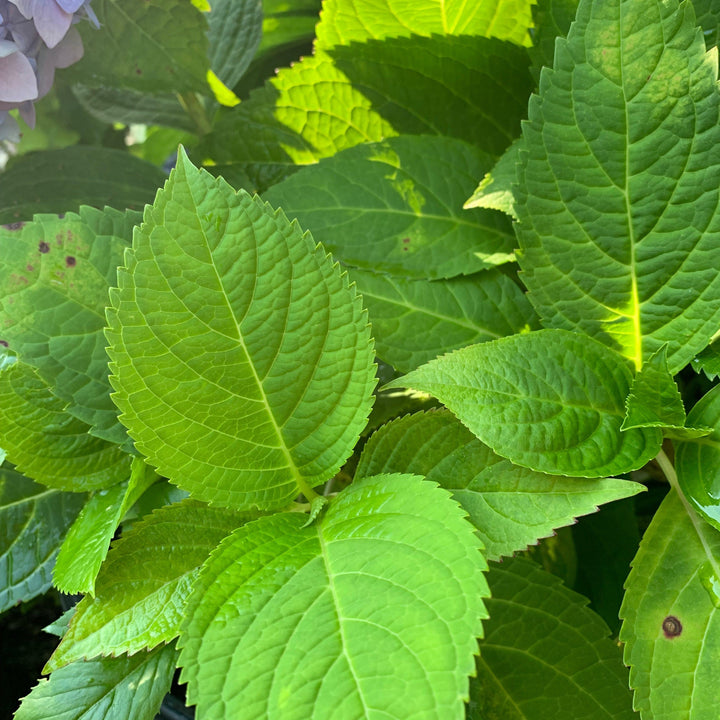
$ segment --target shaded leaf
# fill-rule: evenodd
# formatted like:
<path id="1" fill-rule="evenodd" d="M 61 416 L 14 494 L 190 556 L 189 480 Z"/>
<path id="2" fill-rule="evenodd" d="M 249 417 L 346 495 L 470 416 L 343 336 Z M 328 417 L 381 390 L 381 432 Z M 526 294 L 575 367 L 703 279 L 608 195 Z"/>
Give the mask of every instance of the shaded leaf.
<path id="1" fill-rule="evenodd" d="M 471 273 L 512 260 L 515 241 L 509 220 L 495 211 L 481 210 L 463 212 L 462 203 L 478 178 L 493 162 L 487 155 L 460 141 L 438 136 L 401 136 L 378 143 L 361 144 L 303 169 L 266 191 L 264 198 L 311 231 L 315 239 L 344 264 L 381 272 L 396 273 L 418 278 L 442 278 Z"/>
<path id="2" fill-rule="evenodd" d="M 583 0 L 567 39 L 558 39 L 553 69 L 543 71 L 539 93 L 530 101 L 515 208 L 520 220 L 516 227 L 520 248 L 518 258 L 531 299 L 545 325 L 583 332 L 631 358 L 637 369 L 664 344 L 668 343 L 668 368 L 673 375 L 705 347 L 720 324 L 720 249 L 715 238 L 720 229 L 720 191 L 712 169 L 720 166 L 720 132 L 716 61 L 707 54 L 690 4 L 638 2 L 629 6 L 619 0 L 599 4 Z"/>
<path id="3" fill-rule="evenodd" d="M 67 530 L 79 512 L 85 501 L 84 494 L 62 492 L 46 488 L 23 476 L 6 465 L 0 468 L 0 613 L 22 601 L 26 601 L 46 591 L 51 585 L 51 573 L 57 553 Z"/>
<path id="4" fill-rule="evenodd" d="M 487 602 L 490 618 L 486 623 L 486 634 L 480 645 L 481 653 L 478 662 L 477 678 L 471 682 L 471 698 L 467 720 L 576 720 L 581 717 L 596 720 L 623 720 L 637 717 L 632 708 L 632 696 L 628 689 L 628 673 L 622 662 L 619 648 L 610 638 L 609 629 L 598 616 L 586 607 L 587 599 L 563 587 L 559 580 L 529 561 L 515 559 L 492 565 L 487 577 L 493 595 Z"/>
<path id="5" fill-rule="evenodd" d="M 195 168 L 182 152 L 178 164 L 134 238 L 133 251 L 126 256 L 127 267 L 118 271 L 119 290 L 112 292 L 108 337 L 115 400 L 137 448 L 160 473 L 202 500 L 234 507 L 277 507 L 332 476 L 350 454 L 369 414 L 375 381 L 371 338 L 359 297 L 324 251 L 278 211 Z"/>
<path id="6" fill-rule="evenodd" d="M 688 424 L 693 425 L 708 426 L 713 429 L 707 437 L 689 438 L 677 444 L 676 455 L 676 467 L 679 483 L 685 496 L 695 509 L 716 528 L 720 529 L 720 386 L 716 386 L 699 400 L 688 415 Z"/>
<path id="7" fill-rule="evenodd" d="M 720 534 L 696 516 L 672 490 L 657 512 L 644 536 L 627 583 L 621 616 L 624 620 L 620 638 L 625 644 L 624 662 L 630 666 L 630 683 L 635 693 L 635 706 L 645 720 L 675 720 L 680 717 L 690 720 L 711 720 L 717 716 L 717 658 L 720 651 L 720 573 L 718 562 L 720 555 Z"/>
<path id="8" fill-rule="evenodd" d="M 101 208 L 107 206 L 141 210 L 145 204 L 152 201 L 158 186 L 164 182 L 166 175 L 158 168 L 123 151 L 100 147 L 74 146 L 62 149 L 42 151 L 20 156 L 13 160 L 0 175 L 0 223 L 12 223 L 31 219 L 34 214 L 44 212 L 64 213 L 77 210 L 82 204 Z"/>
<path id="9" fill-rule="evenodd" d="M 405 720 L 412 716 L 450 720 L 463 718 L 468 674 L 472 671 L 486 588 L 478 542 L 458 505 L 441 489 L 414 476 L 378 476 L 356 482 L 331 501 L 321 520 L 308 527 L 297 513 L 284 513 L 262 518 L 237 530 L 211 555 L 195 585 L 181 639 L 181 678 L 188 683 L 188 696 L 204 719 L 268 717 L 289 720 L 321 717 L 329 720 L 378 716 Z"/>
<path id="10" fill-rule="evenodd" d="M 515 466 L 495 454 L 478 440 L 453 416 L 444 409 L 405 416 L 380 428 L 365 445 L 356 472 L 356 477 L 365 477 L 383 473 L 409 473 L 421 475 L 451 491 L 455 499 L 462 504 L 485 547 L 485 557 L 496 560 L 522 550 L 539 539 L 551 535 L 554 529 L 573 523 L 576 517 L 597 511 L 598 505 L 633 495 L 643 489 L 641 485 L 618 479 L 593 480 L 546 475 Z"/>
<path id="11" fill-rule="evenodd" d="M 117 269 L 130 242 L 134 224 L 140 221 L 139 214 L 132 212 L 123 213 L 107 208 L 103 212 L 84 206 L 78 214 L 68 212 L 63 218 L 38 214 L 33 222 L 16 229 L 0 228 L 0 317 L 2 321 L 2 337 L 23 361 L 35 367 L 57 396 L 68 403 L 66 410 L 93 428 L 92 432 L 105 439 L 121 444 L 127 441 L 127 435 L 117 419 L 117 410 L 109 397 L 108 364 L 103 331 L 106 323 L 105 313 L 110 285 L 115 283 Z"/>
<path id="12" fill-rule="evenodd" d="M 529 302 L 517 284 L 509 277 L 499 271 L 491 270 L 469 277 L 435 281 L 409 280 L 397 276 L 376 274 L 355 269 L 349 271 L 350 279 L 356 283 L 369 313 L 378 356 L 399 370 L 407 372 L 443 353 L 477 343 L 537 328 L 537 319 Z"/>
<path id="13" fill-rule="evenodd" d="M 624 403 L 632 377 L 629 362 L 593 339 L 561 330 L 541 330 L 468 347 L 435 359 L 385 387 L 407 387 L 431 393 L 447 406 L 476 436 L 499 454 L 516 464 L 553 474 L 599 477 L 627 472 L 641 467 L 659 451 L 663 435 L 658 428 L 640 428 L 619 432 L 625 415 Z"/>
<path id="14" fill-rule="evenodd" d="M 65 403 L 54 395 L 33 369 L 23 363 L 18 362 L 0 371 L 0 443 L 19 470 L 33 479 L 54 488 L 76 492 L 106 488 L 129 478 L 131 457 L 116 446 L 89 434 L 87 425 L 65 412 Z"/>
<path id="15" fill-rule="evenodd" d="M 73 80 L 89 85 L 127 88 L 148 92 L 178 92 L 206 90 L 205 74 L 209 66 L 206 17 L 185 0 L 104 0 L 93 7 L 102 26 L 98 31 L 88 23 L 80 25 L 85 51 L 83 59 L 67 72 Z"/>

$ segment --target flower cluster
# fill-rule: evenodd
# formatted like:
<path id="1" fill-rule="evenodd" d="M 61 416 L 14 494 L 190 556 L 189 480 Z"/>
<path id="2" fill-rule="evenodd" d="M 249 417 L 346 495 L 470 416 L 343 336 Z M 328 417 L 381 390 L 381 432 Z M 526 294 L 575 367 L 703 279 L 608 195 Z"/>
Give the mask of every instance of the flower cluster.
<path id="1" fill-rule="evenodd" d="M 17 109 L 29 126 L 34 127 L 35 115 L 33 102 L 47 94 L 53 84 L 55 68 L 64 68 L 78 61 L 83 56 L 83 45 L 79 34 L 72 24 L 83 17 L 89 18 L 97 27 L 97 20 L 89 5 L 90 0 L 0 0 L 0 140 L 17 140 L 19 136 L 18 126 L 14 119 L 8 115 L 8 110 Z"/>

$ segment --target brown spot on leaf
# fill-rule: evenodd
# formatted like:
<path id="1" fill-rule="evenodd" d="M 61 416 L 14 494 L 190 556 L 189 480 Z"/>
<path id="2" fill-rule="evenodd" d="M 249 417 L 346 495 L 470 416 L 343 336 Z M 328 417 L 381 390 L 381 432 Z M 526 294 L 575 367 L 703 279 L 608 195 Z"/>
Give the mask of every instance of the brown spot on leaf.
<path id="1" fill-rule="evenodd" d="M 26 268 L 28 272 L 32 272 L 34 271 L 34 267 L 32 264 L 28 264 L 27 263 Z"/>
<path id="2" fill-rule="evenodd" d="M 65 258 L 66 266 L 69 267 L 74 267 L 76 264 L 76 258 L 73 256 L 68 256 Z"/>
<path id="3" fill-rule="evenodd" d="M 683 629 L 681 621 L 675 616 L 668 616 L 663 620 L 662 627 L 663 631 L 666 638 L 672 639 L 681 635 Z"/>
<path id="4" fill-rule="evenodd" d="M 41 241 L 38 245 L 38 251 L 41 253 L 45 254 L 49 252 L 50 251 L 50 247 L 47 242 L 43 241 Z"/>
<path id="5" fill-rule="evenodd" d="M 19 222 L 15 222 L 3 225 L 3 228 L 11 231 L 15 231 L 21 229 L 25 224 L 24 222 L 20 221 Z"/>
<path id="6" fill-rule="evenodd" d="M 8 342 L 4 340 L 0 340 L 0 345 L 7 348 L 8 346 L 9 348 L 9 344 Z"/>

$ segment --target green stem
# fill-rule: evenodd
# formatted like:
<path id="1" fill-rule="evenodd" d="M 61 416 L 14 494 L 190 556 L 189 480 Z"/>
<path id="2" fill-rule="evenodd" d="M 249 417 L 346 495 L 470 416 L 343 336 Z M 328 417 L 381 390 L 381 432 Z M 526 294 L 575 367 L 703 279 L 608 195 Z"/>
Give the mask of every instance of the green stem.
<path id="1" fill-rule="evenodd" d="M 697 515 L 680 488 L 675 467 L 662 449 L 655 458 L 666 477 L 670 485 L 675 491 L 680 499 L 691 521 L 716 576 L 720 578 L 720 566 L 715 558 L 706 534 L 707 525 L 705 521 Z"/>
<path id="2" fill-rule="evenodd" d="M 307 482 L 305 482 L 301 477 L 296 477 L 295 479 L 301 492 L 308 502 L 312 503 L 314 499 L 322 497 L 312 489 Z"/>
<path id="3" fill-rule="evenodd" d="M 212 127 L 206 113 L 203 105 L 196 94 L 191 92 L 177 94 L 178 100 L 195 125 L 198 135 L 202 136 L 208 134 Z"/>

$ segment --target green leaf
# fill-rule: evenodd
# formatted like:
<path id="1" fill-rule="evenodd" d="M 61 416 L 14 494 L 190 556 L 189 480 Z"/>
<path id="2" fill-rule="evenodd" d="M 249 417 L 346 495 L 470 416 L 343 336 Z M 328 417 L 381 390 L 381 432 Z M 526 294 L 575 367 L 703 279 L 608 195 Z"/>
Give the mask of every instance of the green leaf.
<path id="1" fill-rule="evenodd" d="M 146 466 L 141 458 L 134 458 L 129 481 L 98 492 L 88 502 L 72 526 L 60 550 L 53 573 L 53 582 L 58 589 L 67 594 L 86 593 L 94 595 L 95 580 L 101 565 L 106 556 L 112 539 L 120 522 L 127 511 L 143 493 L 158 477 Z"/>
<path id="2" fill-rule="evenodd" d="M 95 581 L 95 597 L 86 596 L 79 604 L 68 631 L 46 666 L 46 671 L 53 671 L 72 662 L 101 655 L 132 654 L 172 640 L 177 637 L 191 585 L 209 554 L 228 534 L 248 519 L 247 515 L 219 508 L 209 508 L 196 502 L 187 502 L 162 508 L 138 523 L 118 541 L 114 543 Z"/>
<path id="3" fill-rule="evenodd" d="M 166 177 L 162 170 L 123 151 L 100 147 L 74 146 L 62 149 L 42 151 L 20 156 L 9 163 L 5 171 L 0 174 L 0 223 L 12 223 L 31 219 L 34 214 L 44 212 L 62 213 L 77 210 L 82 204 L 102 208 L 108 206 L 141 210 L 146 202 L 151 202 L 158 186 L 162 184 Z"/>
<path id="4" fill-rule="evenodd" d="M 21 706 L 14 716 L 14 720 L 106 720 L 110 718 L 126 718 L 134 720 L 153 720 L 172 682 L 177 655 L 173 645 L 168 645 L 147 653 L 139 653 L 131 657 L 105 658 L 89 662 L 76 662 L 53 673 L 49 679 L 43 679 L 22 702 Z"/>
<path id="5" fill-rule="evenodd" d="M 716 58 L 706 54 L 702 34 L 697 28 L 690 3 L 639 1 L 629 6 L 621 0 L 598 3 L 582 0 L 567 40 L 557 40 L 554 68 L 543 71 L 539 94 L 530 101 L 516 201 L 519 262 L 532 300 L 545 325 L 583 332 L 631 358 L 637 369 L 666 342 L 668 346 L 668 368 L 673 375 L 708 344 L 720 324 L 720 248 L 715 238 L 720 229 L 720 188 L 714 177 L 720 165 L 720 132 Z"/>
<path id="6" fill-rule="evenodd" d="M 575 720 L 582 717 L 597 720 L 623 720 L 637 717 L 632 708 L 632 696 L 628 689 L 628 672 L 623 666 L 618 646 L 609 638 L 609 630 L 600 617 L 586 607 L 587 599 L 563 587 L 559 580 L 532 562 L 516 559 L 491 566 L 488 576 L 492 597 L 487 602 L 490 618 L 486 623 L 486 636 L 481 642 L 476 680 L 471 681 L 471 698 L 467 720 Z"/>
<path id="7" fill-rule="evenodd" d="M 709 426 L 713 430 L 705 437 L 691 438 L 677 444 L 676 455 L 676 467 L 679 483 L 685 496 L 694 508 L 715 527 L 720 529 L 720 386 L 715 386 L 694 406 L 688 417 L 688 424 L 692 425 Z"/>
<path id="8" fill-rule="evenodd" d="M 73 86 L 73 93 L 84 108 L 95 117 L 108 123 L 162 125 L 189 131 L 196 131 L 195 126 L 175 95 L 170 93 L 152 94 L 125 88 L 103 87 L 90 87 L 79 83 Z"/>
<path id="9" fill-rule="evenodd" d="M 635 706 L 645 720 L 676 720 L 681 717 L 690 720 L 714 720 L 717 716 L 717 659 L 720 652 L 720 570 L 720 534 L 697 517 L 672 490 L 657 512 L 644 536 L 626 584 L 626 592 L 621 614 L 624 621 L 620 636 L 625 645 L 624 662 L 631 667 L 630 683 L 635 692 Z"/>
<path id="10" fill-rule="evenodd" d="M 293 217 L 344 264 L 372 270 L 423 278 L 443 278 L 472 273 L 513 259 L 515 240 L 509 220 L 497 212 L 485 210 L 463 212 L 462 203 L 478 178 L 493 162 L 486 154 L 461 141 L 439 136 L 403 136 L 350 148 L 299 171 L 266 192 L 263 198 Z"/>
<path id="11" fill-rule="evenodd" d="M 625 430 L 638 427 L 661 427 L 666 436 L 682 439 L 705 436 L 712 432 L 712 428 L 702 427 L 686 427 L 686 416 L 682 398 L 675 382 L 667 367 L 667 344 L 649 358 L 634 378 L 626 403 L 626 416 L 621 429 Z"/>
<path id="12" fill-rule="evenodd" d="M 232 88 L 242 77 L 253 58 L 261 40 L 263 28 L 263 0 L 214 0 L 211 5 L 211 12 L 207 15 L 208 25 L 208 38 L 210 67 L 227 87 Z"/>
<path id="13" fill-rule="evenodd" d="M 317 47 L 324 49 L 353 42 L 413 35 L 429 36 L 434 34 L 455 35 L 473 35 L 510 41 L 520 45 L 531 46 L 528 30 L 532 27 L 531 0 L 490 0 L 469 3 L 462 0 L 451 0 L 447 2 L 425 2 L 409 3 L 405 0 L 356 0 L 350 3 L 339 0 L 324 0 L 322 18 L 317 28 Z"/>
<path id="14" fill-rule="evenodd" d="M 180 642 L 182 679 L 188 682 L 188 697 L 205 720 L 267 718 L 288 720 L 316 718 L 432 718 L 450 720 L 464 718 L 464 706 L 481 618 L 485 616 L 482 599 L 487 593 L 479 544 L 458 505 L 450 500 L 448 493 L 414 476 L 393 475 L 370 478 L 353 484 L 332 500 L 321 520 L 306 528 L 297 513 L 282 513 L 249 523 L 226 539 L 206 563 L 194 588 Z"/>
<path id="15" fill-rule="evenodd" d="M 716 3 L 712 0 L 694 0 L 693 5 L 697 18 L 697 22 L 702 28 L 707 49 L 717 46 L 720 29 L 720 9 Z"/>
<path id="16" fill-rule="evenodd" d="M 535 26 L 532 31 L 533 45 L 528 51 L 533 63 L 533 73 L 538 80 L 542 66 L 552 67 L 555 50 L 555 42 L 557 37 L 565 37 L 576 14 L 579 0 L 538 0 L 537 4 L 533 9 L 533 15 Z"/>
<path id="17" fill-rule="evenodd" d="M 632 376 L 628 361 L 601 344 L 582 335 L 561 330 L 541 330 L 468 347 L 439 358 L 390 383 L 385 387 L 408 387 L 430 393 L 446 405 L 482 441 L 500 455 L 519 465 L 551 474 L 596 477 L 624 473 L 641 467 L 659 452 L 663 435 L 658 428 L 640 428 L 619 432 L 625 415 L 624 404 Z"/>
<path id="18" fill-rule="evenodd" d="M 83 206 L 78 214 L 68 213 L 63 217 L 38 215 L 33 222 L 16 229 L 0 228 L 0 319 L 2 323 L 2 337 L 23 361 L 33 366 L 58 397 L 68 403 L 67 411 L 93 428 L 92 432 L 105 439 L 121 444 L 127 441 L 127 435 L 117 419 L 117 410 L 109 397 L 108 362 L 103 334 L 109 286 L 115 283 L 117 268 L 131 239 L 133 226 L 141 220 L 139 214 L 133 212 L 121 213 L 106 207 L 104 212 Z"/>
<path id="19" fill-rule="evenodd" d="M 309 164 L 360 143 L 381 141 L 398 134 L 446 135 L 466 141 L 496 157 L 517 136 L 531 86 L 526 51 L 510 44 L 474 37 L 412 36 L 332 48 L 332 57 L 321 52 L 281 71 L 239 107 L 221 114 L 198 152 L 216 163 L 240 166 L 262 190 L 286 176 L 298 164 Z"/>
<path id="20" fill-rule="evenodd" d="M 399 370 L 407 372 L 442 354 L 462 347 L 537 328 L 537 319 L 529 302 L 519 287 L 510 277 L 496 270 L 489 270 L 470 277 L 433 281 L 413 280 L 352 269 L 349 273 L 351 280 L 356 283 L 369 313 L 378 356 Z"/>
<path id="21" fill-rule="evenodd" d="M 73 80 L 87 85 L 126 88 L 148 92 L 181 92 L 206 90 L 205 76 L 209 67 L 206 18 L 186 0 L 105 0 L 93 6 L 102 27 L 98 30 L 86 23 L 81 26 L 85 57 L 67 73 Z"/>
<path id="22" fill-rule="evenodd" d="M 464 204 L 465 209 L 478 208 L 494 209 L 503 212 L 513 218 L 517 219 L 514 207 L 514 194 L 513 187 L 516 183 L 517 167 L 523 140 L 519 139 L 509 146 L 490 172 L 487 172 L 473 194 Z"/>
<path id="23" fill-rule="evenodd" d="M 0 445 L 6 450 L 8 458 L 25 474 L 37 481 L 57 489 L 79 492 L 107 488 L 129 477 L 131 457 L 115 445 L 89 434 L 87 425 L 65 412 L 65 403 L 55 396 L 32 368 L 23 363 L 18 362 L 0 371 Z"/>
<path id="24" fill-rule="evenodd" d="M 68 527 L 74 521 L 86 498 L 81 494 L 67 493 L 49 489 L 37 484 L 5 465 L 0 468 L 0 613 L 22 601 L 26 601 L 46 591 L 51 586 L 51 573 L 57 552 Z"/>
<path id="25" fill-rule="evenodd" d="M 195 168 L 182 152 L 178 164 L 135 237 L 126 267 L 118 271 L 119 289 L 112 294 L 113 307 L 108 314 L 113 396 L 137 448 L 160 473 L 204 501 L 238 507 L 278 507 L 332 476 L 349 455 L 368 417 L 375 383 L 372 344 L 361 300 L 323 250 L 278 211 Z"/>
<path id="26" fill-rule="evenodd" d="M 720 341 L 715 340 L 692 360 L 691 365 L 696 372 L 702 371 L 711 381 L 720 375 Z"/>
<path id="27" fill-rule="evenodd" d="M 545 475 L 515 466 L 495 454 L 478 440 L 453 416 L 444 409 L 405 416 L 380 428 L 365 445 L 356 472 L 356 477 L 366 477 L 382 473 L 409 473 L 421 475 L 451 491 L 454 498 L 465 508 L 485 548 L 485 557 L 494 560 L 509 556 L 550 535 L 557 528 L 571 524 L 575 518 L 596 511 L 599 505 L 636 494 L 644 488 L 638 484 L 613 478 L 596 480 Z"/>

